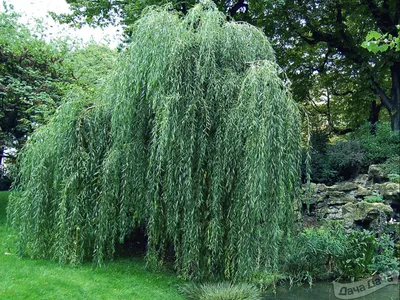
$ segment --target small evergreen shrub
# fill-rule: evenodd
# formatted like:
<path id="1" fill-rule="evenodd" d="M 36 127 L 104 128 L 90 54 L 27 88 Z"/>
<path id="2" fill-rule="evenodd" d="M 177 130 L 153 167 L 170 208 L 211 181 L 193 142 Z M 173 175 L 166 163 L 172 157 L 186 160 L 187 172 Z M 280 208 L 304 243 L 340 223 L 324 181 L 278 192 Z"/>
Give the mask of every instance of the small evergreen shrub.
<path id="1" fill-rule="evenodd" d="M 352 177 L 358 174 L 359 170 L 365 163 L 365 151 L 360 142 L 352 140 L 340 142 L 326 146 L 326 152 L 312 148 L 310 152 L 311 158 L 311 181 L 317 183 L 324 183 L 330 185 L 338 181 L 350 179 Z M 303 168 L 303 178 L 305 175 L 305 165 Z M 305 160 L 305 156 L 304 154 L 303 160 Z"/>
<path id="2" fill-rule="evenodd" d="M 400 183 L 400 175 L 398 174 L 388 174 L 389 181 L 397 183 Z"/>
<path id="3" fill-rule="evenodd" d="M 179 291 L 189 300 L 256 300 L 261 299 L 261 295 L 259 290 L 253 286 L 245 283 L 235 284 L 227 282 L 223 282 L 219 283 L 214 283 L 196 284 L 192 283 L 183 285 L 179 287 Z"/>
<path id="4" fill-rule="evenodd" d="M 327 152 L 328 163 L 331 169 L 337 172 L 339 179 L 349 179 L 357 174 L 360 168 L 365 162 L 365 151 L 362 146 L 360 142 L 352 140 L 348 140 L 350 141 L 339 142 L 330 146 Z"/>

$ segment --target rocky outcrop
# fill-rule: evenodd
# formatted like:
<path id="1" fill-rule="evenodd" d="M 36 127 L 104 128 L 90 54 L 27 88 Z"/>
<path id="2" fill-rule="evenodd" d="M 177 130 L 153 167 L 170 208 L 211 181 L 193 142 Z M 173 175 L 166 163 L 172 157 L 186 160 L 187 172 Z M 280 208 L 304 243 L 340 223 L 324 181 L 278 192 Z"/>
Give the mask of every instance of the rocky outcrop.
<path id="1" fill-rule="evenodd" d="M 314 184 L 313 182 L 308 190 L 305 186 L 303 198 L 303 216 L 313 217 L 317 220 L 343 220 L 346 228 L 353 228 L 360 225 L 365 227 L 372 226 L 379 218 L 382 219 L 400 221 L 400 183 L 388 182 L 377 164 L 370 166 L 368 174 L 361 174 L 352 180 L 338 183 L 332 186 L 327 186 L 323 184 Z"/>
<path id="2" fill-rule="evenodd" d="M 385 183 L 380 185 L 380 192 L 382 195 L 383 199 L 390 201 L 394 201 L 399 202 L 400 200 L 400 184 L 398 183 L 391 182 L 387 182 Z"/>
<path id="3" fill-rule="evenodd" d="M 364 201 L 358 202 L 345 204 L 342 208 L 342 212 L 344 223 L 345 229 L 352 229 L 357 226 L 362 227 L 373 227 L 379 225 L 376 223 L 382 220 L 386 221 L 393 213 L 393 209 L 389 205 L 382 203 L 371 203 Z"/>

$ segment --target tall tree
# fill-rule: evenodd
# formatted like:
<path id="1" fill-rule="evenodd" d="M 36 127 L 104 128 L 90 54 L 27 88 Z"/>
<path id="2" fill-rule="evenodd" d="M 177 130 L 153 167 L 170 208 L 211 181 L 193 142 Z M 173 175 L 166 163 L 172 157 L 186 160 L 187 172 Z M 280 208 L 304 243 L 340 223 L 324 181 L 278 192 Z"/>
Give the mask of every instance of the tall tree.
<path id="1" fill-rule="evenodd" d="M 324 84 L 326 90 L 339 101 L 340 105 L 349 109 L 359 107 L 358 111 L 367 111 L 362 107 L 370 107 L 370 121 L 375 122 L 382 107 L 386 108 L 389 113 L 393 130 L 400 130 L 400 93 L 399 77 L 400 57 L 392 52 L 383 53 L 375 55 L 365 50 L 361 45 L 368 32 L 372 29 L 397 36 L 398 32 L 396 26 L 399 22 L 400 5 L 398 0 L 377 1 L 373 0 L 347 1 L 336 0 L 324 1 L 307 0 L 309 1 L 285 1 L 272 4 L 257 17 L 259 24 L 265 26 L 265 30 L 281 41 L 281 47 L 276 51 L 283 54 L 281 60 L 285 57 L 294 58 L 299 51 L 303 56 L 299 59 L 292 59 L 292 65 L 287 67 L 293 78 L 298 78 L 297 83 L 301 83 L 300 90 L 306 83 L 312 87 L 314 82 L 320 83 L 329 80 L 329 84 Z M 346 102 L 342 102 L 344 95 L 351 95 Z M 372 97 L 367 91 L 373 91 L 377 98 Z M 307 95 L 306 90 L 298 95 Z M 292 13 L 282 13 L 288 11 Z"/>
<path id="2" fill-rule="evenodd" d="M 175 265 L 178 272 L 188 278 L 225 277 L 232 279 L 248 278 L 255 272 L 278 269 L 279 252 L 292 228 L 293 207 L 300 179 L 301 135 L 299 110 L 279 74 L 272 48 L 262 31 L 247 24 L 228 22 L 211 1 L 192 8 L 184 18 L 166 9 L 151 9 L 133 25 L 132 43 L 123 54 L 112 77 L 98 90 L 92 99 L 82 99 L 80 94 L 69 95 L 74 98 L 64 104 L 49 124 L 36 131 L 22 152 L 18 192 L 11 200 L 9 210 L 13 225 L 19 232 L 21 249 L 34 256 L 56 258 L 63 262 L 78 262 L 90 255 L 98 263 L 113 255 L 115 243 L 123 241 L 136 226 L 146 226 L 148 238 L 147 260 L 149 264 L 162 262 L 166 250 L 171 244 L 175 252 Z"/>

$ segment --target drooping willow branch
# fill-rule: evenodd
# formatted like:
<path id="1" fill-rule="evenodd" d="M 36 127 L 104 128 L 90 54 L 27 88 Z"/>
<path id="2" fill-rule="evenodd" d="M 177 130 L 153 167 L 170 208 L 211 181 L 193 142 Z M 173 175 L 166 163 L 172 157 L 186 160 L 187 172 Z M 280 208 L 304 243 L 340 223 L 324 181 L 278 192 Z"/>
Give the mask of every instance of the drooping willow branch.
<path id="1" fill-rule="evenodd" d="M 291 229 L 295 196 L 300 179 L 299 173 L 301 129 L 299 111 L 278 71 L 272 48 L 262 32 L 247 24 L 228 22 L 212 3 L 208 2 L 193 7 L 184 18 L 166 8 L 151 8 L 134 25 L 131 46 L 122 55 L 114 73 L 93 99 L 86 99 L 79 94 L 71 94 L 48 125 L 39 129 L 30 140 L 20 156 L 21 172 L 8 210 L 12 223 L 19 233 L 20 250 L 33 256 L 55 258 L 62 262 L 78 263 L 87 257 L 99 264 L 114 254 L 116 243 L 123 241 L 136 226 L 145 226 L 148 235 L 147 264 L 162 263 L 167 247 L 173 246 L 175 256 L 175 267 L 184 277 L 201 278 L 216 276 L 237 279 L 247 278 L 255 272 L 277 269 L 279 252 Z"/>

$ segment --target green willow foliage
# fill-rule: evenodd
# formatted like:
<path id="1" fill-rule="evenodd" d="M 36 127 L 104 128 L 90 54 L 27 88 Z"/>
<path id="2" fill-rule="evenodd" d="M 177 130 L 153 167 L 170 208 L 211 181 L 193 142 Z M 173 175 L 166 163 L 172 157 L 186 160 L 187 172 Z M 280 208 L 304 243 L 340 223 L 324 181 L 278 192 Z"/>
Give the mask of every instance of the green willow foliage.
<path id="1" fill-rule="evenodd" d="M 301 139 L 300 113 L 279 73 L 271 46 L 261 31 L 247 24 L 230 22 L 209 2 L 196 6 L 184 17 L 165 8 L 150 8 L 135 25 L 131 45 L 123 55 L 113 75 L 93 99 L 81 99 L 80 93 L 71 95 L 48 125 L 39 129 L 29 141 L 20 158 L 21 170 L 15 193 L 9 207 L 12 224 L 18 230 L 21 253 L 28 253 L 35 257 L 52 257 L 62 262 L 77 263 L 90 256 L 99 264 L 113 256 L 115 243 L 122 242 L 136 226 L 145 226 L 148 234 L 147 260 L 150 265 L 162 263 L 167 248 L 174 247 L 176 270 L 186 278 L 224 277 L 235 280 L 248 277 L 254 272 L 276 269 L 280 247 L 290 233 L 296 189 L 300 179 Z"/>

